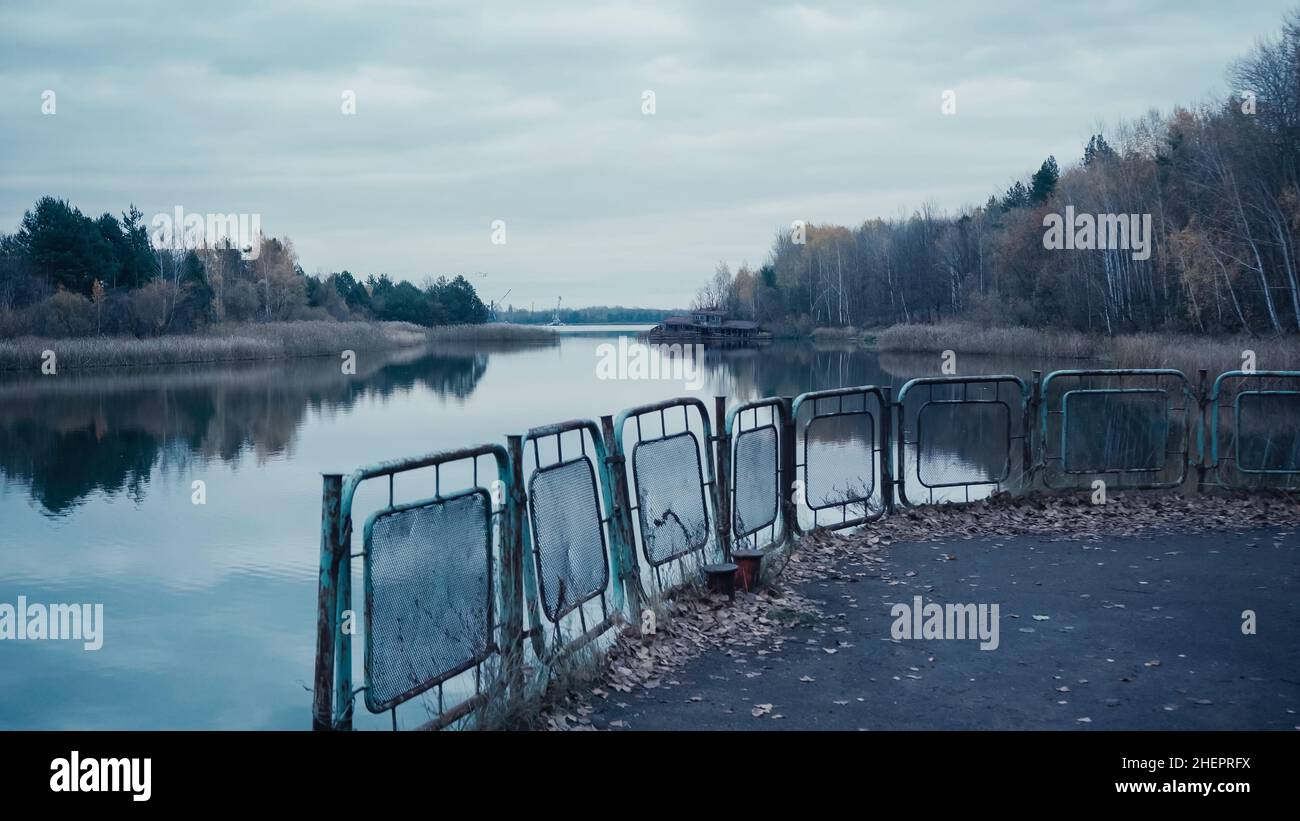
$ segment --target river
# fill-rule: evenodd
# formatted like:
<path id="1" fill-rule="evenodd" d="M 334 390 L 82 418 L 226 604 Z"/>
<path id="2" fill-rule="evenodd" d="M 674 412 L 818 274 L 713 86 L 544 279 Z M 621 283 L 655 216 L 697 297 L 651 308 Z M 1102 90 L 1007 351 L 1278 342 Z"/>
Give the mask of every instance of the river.
<path id="1" fill-rule="evenodd" d="M 57 376 L 7 375 L 0 384 L 0 602 L 94 602 L 105 606 L 103 647 L 91 653 L 72 641 L 0 641 L 0 728 L 307 728 L 310 718 L 322 472 L 345 472 L 376 461 L 483 442 L 496 442 L 535 425 L 616 412 L 625 407 L 689 393 L 680 379 L 603 380 L 597 369 L 601 348 L 634 328 L 561 328 L 555 343 L 360 353 L 355 374 L 345 374 L 335 358 L 148 369 L 67 371 Z M 708 353 L 696 395 L 710 404 L 717 393 L 737 401 L 859 384 L 900 385 L 910 377 L 940 374 L 939 355 L 877 355 L 856 345 L 776 342 L 761 348 Z M 960 373 L 1019 373 L 1073 364 L 973 358 L 958 363 Z M 388 720 L 361 712 L 356 726 L 388 727 Z M 203 482 L 206 503 L 195 504 L 195 481 Z"/>

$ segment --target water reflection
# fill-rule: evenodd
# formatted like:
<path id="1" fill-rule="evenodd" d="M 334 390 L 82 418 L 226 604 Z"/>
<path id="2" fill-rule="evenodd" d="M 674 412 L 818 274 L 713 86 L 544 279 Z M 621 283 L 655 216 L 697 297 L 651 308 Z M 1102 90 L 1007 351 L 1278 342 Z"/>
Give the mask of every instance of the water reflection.
<path id="1" fill-rule="evenodd" d="M 361 354 L 355 375 L 346 375 L 332 358 L 185 367 L 69 371 L 54 378 L 31 374 L 0 376 L 0 479 L 24 489 L 46 515 L 63 517 L 94 494 L 119 495 L 142 504 L 155 471 L 186 472 L 197 462 L 216 460 L 230 464 L 250 456 L 256 466 L 273 457 L 293 456 L 296 437 L 309 410 L 348 413 L 360 400 L 390 398 L 422 387 L 443 398 L 468 400 L 485 374 L 493 351 L 482 346 Z M 937 372 L 938 357 L 907 359 L 880 357 L 857 346 L 780 342 L 761 348 L 707 349 L 702 365 L 710 390 L 739 400 L 861 384 L 897 385 L 911 376 Z M 519 351 L 518 347 L 498 346 L 494 352 L 505 357 Z M 681 386 L 665 383 L 662 394 L 682 393 Z M 545 386 L 524 384 L 520 393 Z M 590 408 L 588 415 L 618 408 Z M 550 420 L 529 418 L 527 425 Z"/>
<path id="2" fill-rule="evenodd" d="M 486 371 L 490 354 L 480 350 L 437 350 L 360 355 L 356 375 L 344 375 L 339 364 L 330 358 L 190 368 L 132 369 L 126 372 L 75 371 L 56 377 L 22 375 L 0 381 L 0 476 L 25 488 L 48 515 L 65 515 L 92 494 L 123 494 L 141 503 L 155 468 L 186 470 L 194 460 L 218 460 L 231 463 L 250 453 L 257 462 L 293 452 L 296 434 L 309 410 L 346 411 L 367 397 L 388 398 L 420 386 L 441 396 L 467 400 Z"/>

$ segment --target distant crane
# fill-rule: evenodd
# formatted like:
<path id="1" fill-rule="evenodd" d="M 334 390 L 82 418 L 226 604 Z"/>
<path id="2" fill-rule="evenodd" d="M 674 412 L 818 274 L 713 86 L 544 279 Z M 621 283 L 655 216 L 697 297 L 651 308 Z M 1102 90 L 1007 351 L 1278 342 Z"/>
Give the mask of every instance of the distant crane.
<path id="1" fill-rule="evenodd" d="M 489 315 L 490 321 L 494 322 L 498 321 L 497 311 L 503 304 L 506 297 L 511 293 L 512 289 L 508 289 L 501 297 L 490 302 L 489 307 Z"/>
<path id="2" fill-rule="evenodd" d="M 560 317 L 560 310 L 562 301 L 562 297 L 557 297 L 557 305 L 552 320 L 548 324 L 551 326 L 562 326 L 565 324 Z"/>

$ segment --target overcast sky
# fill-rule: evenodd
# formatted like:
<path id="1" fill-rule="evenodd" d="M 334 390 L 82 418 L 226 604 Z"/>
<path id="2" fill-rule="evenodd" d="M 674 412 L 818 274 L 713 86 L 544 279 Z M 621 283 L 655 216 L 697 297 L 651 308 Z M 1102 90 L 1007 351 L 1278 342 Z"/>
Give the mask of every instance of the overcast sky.
<path id="1" fill-rule="evenodd" d="M 1032 172 L 1048 153 L 1073 164 L 1095 126 L 1227 93 L 1224 70 L 1260 36 L 1273 35 L 1296 0 L 1087 2 L 691 3 L 444 3 L 391 0 L 228 0 L 218 3 L 5 0 L 0 8 L 0 231 L 10 232 L 39 195 L 65 197 L 92 216 L 136 204 L 148 217 L 161 211 L 257 213 L 266 234 L 292 237 L 306 272 L 386 273 L 420 283 L 427 275 L 484 272 L 473 280 L 488 300 L 508 290 L 516 307 L 597 304 L 684 306 L 718 262 L 762 264 L 775 233 L 795 219 L 848 224 L 904 214 L 927 202 L 947 211 L 978 202 Z M 956 90 L 956 115 L 941 114 L 943 90 Z M 493 220 L 506 221 L 506 245 L 491 243 Z M 42 115 L 42 91 L 56 92 L 56 115 Z M 356 114 L 341 113 L 343 91 L 356 91 Z M 655 114 L 641 113 L 646 89 L 655 92 Z"/>

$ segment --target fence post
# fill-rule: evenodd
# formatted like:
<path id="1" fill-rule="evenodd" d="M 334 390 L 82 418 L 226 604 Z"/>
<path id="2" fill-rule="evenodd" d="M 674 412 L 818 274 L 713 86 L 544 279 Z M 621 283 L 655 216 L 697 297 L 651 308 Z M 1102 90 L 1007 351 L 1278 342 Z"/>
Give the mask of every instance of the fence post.
<path id="1" fill-rule="evenodd" d="M 726 408 L 727 402 L 725 396 L 715 396 L 714 425 L 715 462 L 716 466 L 715 486 L 717 518 L 716 531 L 724 562 L 731 562 L 731 497 L 730 493 L 731 465 L 731 445 L 729 433 L 726 429 Z"/>
<path id="2" fill-rule="evenodd" d="M 340 508 L 336 533 L 336 599 L 335 618 L 337 646 L 335 668 L 335 728 L 341 730 L 351 730 L 354 704 L 352 677 L 352 633 L 342 631 L 346 619 L 356 623 L 352 609 L 351 586 L 351 539 L 352 531 L 350 510 L 346 516 Z"/>
<path id="3" fill-rule="evenodd" d="M 522 435 L 508 435 L 507 442 L 509 480 L 507 484 L 505 517 L 503 523 L 501 552 L 502 572 L 502 623 L 505 648 L 503 663 L 504 679 L 509 689 L 508 698 L 512 701 L 523 696 L 523 615 L 524 603 L 523 563 L 528 560 L 523 548 L 523 519 L 526 502 L 523 491 L 523 462 Z"/>
<path id="4" fill-rule="evenodd" d="M 885 386 L 881 388 L 882 398 L 882 407 L 880 431 L 880 482 L 882 493 L 882 502 L 886 514 L 893 514 L 895 510 L 895 490 L 893 474 L 894 445 L 893 420 L 895 407 L 892 398 L 892 386 Z"/>
<path id="5" fill-rule="evenodd" d="M 630 494 L 622 449 L 617 439 L 612 416 L 604 414 L 601 418 L 601 427 L 605 445 L 607 463 L 606 468 L 609 472 L 613 497 L 613 532 L 618 562 L 618 574 L 619 584 L 624 594 L 628 613 L 633 621 L 639 620 L 643 606 L 631 513 Z"/>
<path id="6" fill-rule="evenodd" d="M 1041 401 L 1041 382 L 1042 374 L 1041 370 L 1033 370 L 1030 394 L 1026 407 L 1024 426 L 1023 455 L 1023 472 L 1025 476 L 1025 490 L 1029 490 L 1032 486 L 1036 464 L 1034 458 L 1033 439 Z"/>
<path id="7" fill-rule="evenodd" d="M 1202 368 L 1198 370 L 1199 382 L 1197 390 L 1198 420 L 1196 433 L 1197 449 L 1197 492 L 1204 492 L 1207 467 L 1206 438 L 1208 407 L 1208 369 Z M 1189 430 L 1188 437 L 1192 436 Z"/>
<path id="8" fill-rule="evenodd" d="M 781 403 L 781 421 L 779 463 L 779 493 L 787 541 L 801 533 L 798 518 L 798 507 L 793 498 L 793 487 L 796 477 L 797 448 L 796 437 L 796 423 L 793 417 L 793 397 L 784 396 L 779 398 Z"/>
<path id="9" fill-rule="evenodd" d="M 336 619 L 336 579 L 342 478 L 341 474 L 323 474 L 321 537 L 318 594 L 317 637 L 313 691 L 313 710 L 312 729 L 316 731 L 333 729 L 333 693 L 338 623 Z"/>

